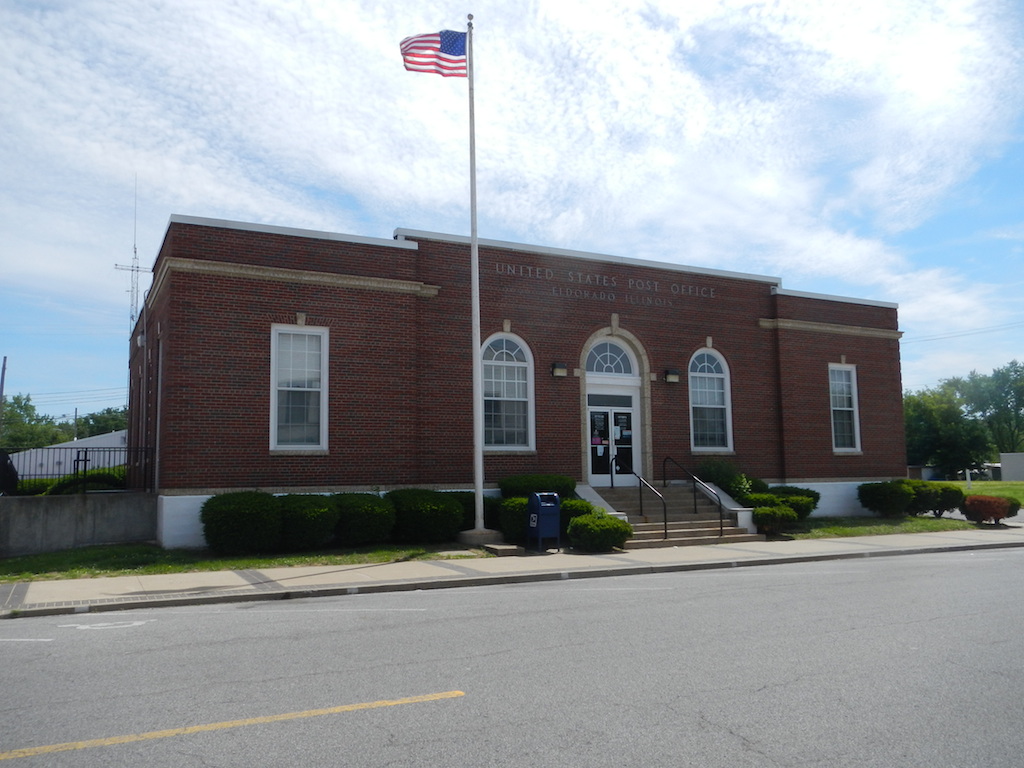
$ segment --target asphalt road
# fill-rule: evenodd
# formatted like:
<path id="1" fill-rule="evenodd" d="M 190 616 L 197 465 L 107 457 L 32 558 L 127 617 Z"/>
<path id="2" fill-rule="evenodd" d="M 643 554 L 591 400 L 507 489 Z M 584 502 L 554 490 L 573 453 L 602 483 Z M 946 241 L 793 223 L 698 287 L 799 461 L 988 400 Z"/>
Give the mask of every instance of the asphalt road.
<path id="1" fill-rule="evenodd" d="M 1024 550 L 1008 549 L 502 586 L 0 621 L 1 760 L 24 766 L 703 766 L 930 766 L 1020 766 L 1024 761 L 1024 733 L 1017 722 L 1024 691 L 1022 583 Z"/>

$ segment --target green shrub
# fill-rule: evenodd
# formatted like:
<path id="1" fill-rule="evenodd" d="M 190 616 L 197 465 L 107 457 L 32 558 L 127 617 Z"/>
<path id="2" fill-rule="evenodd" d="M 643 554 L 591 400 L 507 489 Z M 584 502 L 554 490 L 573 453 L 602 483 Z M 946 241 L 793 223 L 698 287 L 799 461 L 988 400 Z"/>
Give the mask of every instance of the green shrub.
<path id="1" fill-rule="evenodd" d="M 933 516 L 940 517 L 943 513 L 952 511 L 957 509 L 962 505 L 965 496 L 963 490 L 954 484 L 948 483 L 934 483 L 939 490 L 937 506 L 932 509 Z M 1015 510 L 1012 514 L 1016 514 Z"/>
<path id="2" fill-rule="evenodd" d="M 816 503 L 813 497 L 796 495 L 778 497 L 783 506 L 787 506 L 795 511 L 800 522 L 805 521 L 812 513 L 816 507 Z"/>
<path id="3" fill-rule="evenodd" d="M 1006 517 L 1012 517 L 1016 516 L 1021 506 L 1020 501 L 1013 497 L 1007 496 L 999 497 L 1005 499 L 1009 505 L 1008 511 Z"/>
<path id="4" fill-rule="evenodd" d="M 964 500 L 963 490 L 952 484 L 910 479 L 895 481 L 903 484 L 913 492 L 913 498 L 907 509 L 908 514 L 915 515 L 931 513 L 936 517 L 941 517 L 943 513 L 954 510 L 960 507 Z"/>
<path id="5" fill-rule="evenodd" d="M 766 535 L 778 535 L 795 525 L 798 521 L 797 513 L 788 506 L 781 505 L 773 507 L 758 507 L 753 510 L 753 520 L 759 532 Z"/>
<path id="6" fill-rule="evenodd" d="M 457 500 L 462 507 L 463 515 L 460 530 L 467 530 L 474 529 L 476 525 L 475 498 L 475 491 L 457 491 L 447 493 Z M 493 530 L 499 530 L 499 515 L 501 498 L 489 495 L 483 495 L 484 515 L 484 527 Z"/>
<path id="7" fill-rule="evenodd" d="M 905 515 L 914 498 L 914 491 L 902 480 L 884 482 L 868 483 L 858 486 L 858 500 L 863 507 L 878 514 L 883 517 L 892 518 L 897 518 Z"/>
<path id="8" fill-rule="evenodd" d="M 216 553 L 222 555 L 236 555 L 270 553 L 279 550 L 282 528 L 282 520 L 279 502 L 272 494 L 258 491 L 243 491 L 222 494 L 209 498 L 201 507 L 200 516 L 207 545 Z"/>
<path id="9" fill-rule="evenodd" d="M 605 510 L 599 507 L 595 507 L 592 503 L 586 500 L 573 498 L 560 501 L 560 535 L 563 541 L 568 540 L 568 526 L 572 519 L 579 516 Z"/>
<path id="10" fill-rule="evenodd" d="M 333 495 L 332 500 L 337 510 L 338 517 L 335 529 L 335 540 L 338 546 L 347 547 L 356 547 L 385 542 L 390 539 L 395 524 L 396 516 L 394 507 L 390 500 L 371 493 L 344 493 Z"/>
<path id="11" fill-rule="evenodd" d="M 504 542 L 523 545 L 526 540 L 528 507 L 529 497 L 511 497 L 500 500 L 498 529 L 503 533 Z M 603 508 L 595 507 L 591 502 L 581 499 L 569 498 L 560 500 L 560 536 L 562 541 L 568 540 L 568 526 L 573 518 L 598 511 L 604 512 Z"/>
<path id="12" fill-rule="evenodd" d="M 749 493 L 764 493 L 772 491 L 768 483 L 758 478 L 747 478 L 750 485 Z"/>
<path id="13" fill-rule="evenodd" d="M 939 491 L 932 484 L 922 480 L 906 479 L 895 482 L 900 482 L 912 491 L 913 496 L 907 508 L 907 513 L 915 516 L 927 513 L 934 509 L 938 505 L 939 497 Z"/>
<path id="14" fill-rule="evenodd" d="M 786 485 L 770 487 L 769 492 L 777 496 L 801 496 L 813 498 L 815 509 L 820 502 L 821 493 L 812 489 Z"/>
<path id="15" fill-rule="evenodd" d="M 455 540 L 463 521 L 463 507 L 451 494 L 432 490 L 411 488 L 391 491 L 385 495 L 395 507 L 396 519 L 393 535 L 395 541 L 403 543 L 437 543 Z"/>
<path id="16" fill-rule="evenodd" d="M 568 536 L 574 548 L 589 552 L 606 552 L 623 547 L 633 533 L 632 525 L 625 521 L 601 511 L 575 516 L 570 522 L 568 528 Z"/>
<path id="17" fill-rule="evenodd" d="M 782 497 L 771 492 L 765 493 L 752 493 L 743 498 L 743 503 L 747 506 L 752 508 L 763 507 L 773 507 L 782 504 Z"/>
<path id="18" fill-rule="evenodd" d="M 524 497 L 512 497 L 502 499 L 499 516 L 499 528 L 506 543 L 521 545 L 525 544 L 527 524 L 527 510 L 528 500 Z"/>
<path id="19" fill-rule="evenodd" d="M 295 552 L 325 547 L 333 541 L 338 517 L 338 508 L 327 495 L 288 494 L 278 498 L 282 522 L 281 549 L 287 552 Z"/>
<path id="20" fill-rule="evenodd" d="M 549 492 L 556 492 L 560 498 L 572 498 L 575 494 L 576 482 L 574 478 L 562 475 L 544 474 L 523 475 L 509 476 L 499 481 L 498 485 L 504 498 L 518 497 L 527 497 L 530 493 Z"/>
<path id="21" fill-rule="evenodd" d="M 741 474 L 732 462 L 726 459 L 706 458 L 699 463 L 695 473 L 698 478 L 706 482 L 710 483 L 727 492 L 730 486 Z"/>
<path id="22" fill-rule="evenodd" d="M 53 480 L 44 478 L 32 478 L 28 479 L 20 479 L 18 485 L 16 495 L 21 496 L 34 496 L 46 494 L 55 482 Z"/>
<path id="23" fill-rule="evenodd" d="M 816 507 L 815 499 L 811 496 L 805 496 L 786 493 L 776 494 L 774 487 L 769 493 L 763 493 L 749 494 L 743 501 L 749 507 L 757 508 L 761 507 L 770 508 L 781 506 L 786 506 L 793 510 L 797 515 L 798 520 L 802 522 L 808 518 Z"/>
<path id="24" fill-rule="evenodd" d="M 63 477 L 53 484 L 45 494 L 49 495 L 67 495 L 89 491 L 124 490 L 126 486 L 123 471 L 119 473 L 112 470 L 99 469 L 86 472 L 80 475 L 70 475 Z"/>
<path id="25" fill-rule="evenodd" d="M 735 500 L 743 499 L 753 491 L 753 482 L 744 474 L 740 473 L 730 481 L 726 487 L 719 486 Z"/>

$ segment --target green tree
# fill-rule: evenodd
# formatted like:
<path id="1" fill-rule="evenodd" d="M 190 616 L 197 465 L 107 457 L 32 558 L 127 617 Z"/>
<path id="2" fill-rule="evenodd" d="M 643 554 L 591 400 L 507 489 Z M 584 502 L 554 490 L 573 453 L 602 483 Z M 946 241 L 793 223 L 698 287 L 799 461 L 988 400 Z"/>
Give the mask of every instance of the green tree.
<path id="1" fill-rule="evenodd" d="M 53 417 L 38 414 L 30 396 L 18 394 L 4 400 L 2 414 L 3 421 L 0 433 L 0 445 L 9 452 L 13 452 L 46 446 L 74 439 L 74 425 L 57 422 Z"/>
<path id="2" fill-rule="evenodd" d="M 954 387 L 947 382 L 936 389 L 926 389 L 904 395 L 905 426 L 908 464 L 933 466 L 947 478 L 955 477 L 958 470 L 977 469 L 991 458 L 993 449 L 987 428 L 983 422 L 967 415 Z"/>
<path id="3" fill-rule="evenodd" d="M 994 369 L 991 375 L 985 375 L 972 371 L 968 377 L 951 379 L 946 383 L 954 388 L 964 404 L 967 414 L 984 422 L 998 451 L 1007 453 L 1024 451 L 1024 364 L 1015 360 L 1000 368 Z"/>
<path id="4" fill-rule="evenodd" d="M 78 418 L 78 437 L 86 437 L 105 434 L 127 428 L 127 408 L 108 408 Z"/>

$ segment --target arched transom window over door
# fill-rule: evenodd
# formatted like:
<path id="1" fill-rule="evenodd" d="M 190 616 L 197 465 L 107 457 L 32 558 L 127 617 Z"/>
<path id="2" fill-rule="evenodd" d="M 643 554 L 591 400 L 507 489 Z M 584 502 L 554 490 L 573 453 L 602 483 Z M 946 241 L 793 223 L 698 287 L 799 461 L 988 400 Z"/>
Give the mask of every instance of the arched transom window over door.
<path id="1" fill-rule="evenodd" d="M 732 450 L 731 417 L 731 398 L 728 368 L 723 358 L 709 350 L 701 350 L 693 356 L 689 365 L 689 388 L 691 412 L 691 445 L 694 450 Z"/>
<path id="2" fill-rule="evenodd" d="M 586 364 L 586 371 L 594 373 L 633 375 L 633 364 L 624 349 L 615 344 L 608 342 L 601 342 L 594 346 L 588 356 Z"/>
<path id="3" fill-rule="evenodd" d="M 498 337 L 489 341 L 483 350 L 484 443 L 487 448 L 528 448 L 532 445 L 530 368 L 531 359 L 526 349 L 517 341 L 507 337 Z"/>

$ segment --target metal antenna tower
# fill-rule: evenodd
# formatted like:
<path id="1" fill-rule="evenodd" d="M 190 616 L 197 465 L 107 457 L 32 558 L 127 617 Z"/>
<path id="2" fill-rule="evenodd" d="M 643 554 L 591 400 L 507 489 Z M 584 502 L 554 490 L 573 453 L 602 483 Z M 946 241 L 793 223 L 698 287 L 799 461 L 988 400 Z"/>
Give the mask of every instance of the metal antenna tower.
<path id="1" fill-rule="evenodd" d="M 137 251 L 137 175 L 136 173 L 135 184 L 135 206 L 133 220 L 133 257 L 131 266 L 115 264 L 115 269 L 129 271 L 132 273 L 131 278 L 131 287 L 130 300 L 131 304 L 130 315 L 130 332 L 134 330 L 138 315 L 138 295 L 139 291 L 138 282 L 138 275 L 141 270 L 139 266 Z"/>

